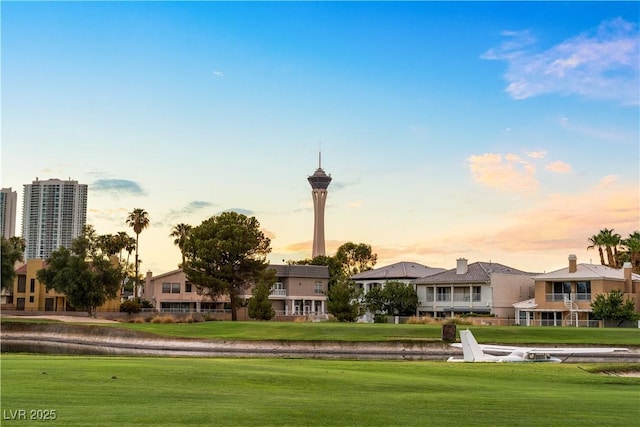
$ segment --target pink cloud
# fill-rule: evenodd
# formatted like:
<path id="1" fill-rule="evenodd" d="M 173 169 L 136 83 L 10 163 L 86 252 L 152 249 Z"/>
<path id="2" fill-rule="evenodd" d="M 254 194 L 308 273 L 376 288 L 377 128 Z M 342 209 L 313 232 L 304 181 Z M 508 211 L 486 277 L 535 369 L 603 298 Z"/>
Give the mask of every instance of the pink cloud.
<path id="1" fill-rule="evenodd" d="M 563 174 L 571 172 L 572 168 L 571 165 L 561 161 L 557 161 L 549 164 L 545 167 L 547 170 L 558 173 Z"/>
<path id="2" fill-rule="evenodd" d="M 504 155 L 493 153 L 483 153 L 485 154 L 471 156 L 467 159 L 474 179 L 478 184 L 506 191 L 515 192 L 520 192 L 536 190 L 538 186 L 538 182 L 535 177 L 536 170 L 535 166 L 523 160 L 517 155 L 509 153 Z"/>

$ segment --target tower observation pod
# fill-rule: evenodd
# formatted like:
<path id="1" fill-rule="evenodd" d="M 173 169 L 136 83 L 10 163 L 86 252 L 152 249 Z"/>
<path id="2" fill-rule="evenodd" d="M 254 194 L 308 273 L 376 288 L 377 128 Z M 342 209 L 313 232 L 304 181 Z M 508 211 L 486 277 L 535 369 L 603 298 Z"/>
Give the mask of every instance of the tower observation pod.
<path id="1" fill-rule="evenodd" d="M 321 166 L 321 153 L 319 153 L 319 167 L 313 174 L 307 178 L 312 188 L 312 194 L 314 206 L 314 232 L 312 252 L 312 258 L 321 255 L 326 255 L 325 248 L 324 221 L 324 213 L 327 194 L 327 189 L 332 179 L 331 176 L 325 173 Z"/>

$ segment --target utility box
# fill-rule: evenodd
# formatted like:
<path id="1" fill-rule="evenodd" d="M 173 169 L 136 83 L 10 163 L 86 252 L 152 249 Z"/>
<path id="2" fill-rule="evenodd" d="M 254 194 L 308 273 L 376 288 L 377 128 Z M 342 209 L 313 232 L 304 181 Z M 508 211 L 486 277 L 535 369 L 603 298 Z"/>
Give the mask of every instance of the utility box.
<path id="1" fill-rule="evenodd" d="M 456 340 L 456 325 L 454 324 L 443 324 L 442 327 L 442 341 L 447 342 L 455 342 Z"/>

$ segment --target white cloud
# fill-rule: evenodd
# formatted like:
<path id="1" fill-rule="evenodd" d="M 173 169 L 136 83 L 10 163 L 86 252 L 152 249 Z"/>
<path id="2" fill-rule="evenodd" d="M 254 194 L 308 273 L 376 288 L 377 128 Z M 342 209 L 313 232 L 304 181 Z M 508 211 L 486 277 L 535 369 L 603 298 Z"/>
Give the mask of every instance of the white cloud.
<path id="1" fill-rule="evenodd" d="M 490 49 L 482 55 L 482 59 L 503 60 L 509 64 L 505 77 L 508 83 L 506 91 L 515 99 L 523 99 L 548 93 L 555 93 L 565 95 L 576 95 L 593 99 L 612 99 L 628 105 L 639 105 L 639 73 L 638 58 L 640 54 L 640 42 L 637 25 L 618 18 L 602 22 L 595 31 L 578 35 L 540 52 L 534 51 L 535 41 L 529 32 L 504 32 L 503 35 L 509 39 L 498 47 Z"/>
<path id="2" fill-rule="evenodd" d="M 556 162 L 549 163 L 545 168 L 550 171 L 563 174 L 571 172 L 572 168 L 571 165 L 561 161 L 554 161 Z"/>
<path id="3" fill-rule="evenodd" d="M 527 152 L 526 155 L 531 158 L 537 159 L 541 159 L 545 157 L 547 153 L 546 151 L 533 151 L 531 152 Z"/>
<path id="4" fill-rule="evenodd" d="M 518 155 L 512 154 L 503 155 L 494 153 L 483 153 L 485 154 L 471 156 L 467 159 L 474 179 L 478 184 L 502 190 L 513 192 L 522 192 L 535 190 L 538 186 L 538 182 L 535 177 L 536 169 L 534 165 L 521 159 Z"/>
<path id="5" fill-rule="evenodd" d="M 608 175 L 601 179 L 599 183 L 596 188 L 600 190 L 608 187 L 613 184 L 618 180 L 619 176 L 617 175 Z"/>

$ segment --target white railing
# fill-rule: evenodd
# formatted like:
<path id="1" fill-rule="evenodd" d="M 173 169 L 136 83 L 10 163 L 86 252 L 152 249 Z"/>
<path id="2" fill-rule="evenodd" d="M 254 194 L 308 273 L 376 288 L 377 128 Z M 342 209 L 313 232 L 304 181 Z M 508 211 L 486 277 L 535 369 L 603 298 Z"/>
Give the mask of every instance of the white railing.
<path id="1" fill-rule="evenodd" d="M 572 302 L 580 301 L 587 302 L 591 301 L 591 293 L 545 293 L 545 300 L 548 302 L 563 302 L 567 298 Z"/>
<path id="2" fill-rule="evenodd" d="M 275 289 L 271 291 L 270 295 L 273 296 L 287 296 L 287 292 L 286 289 Z"/>

